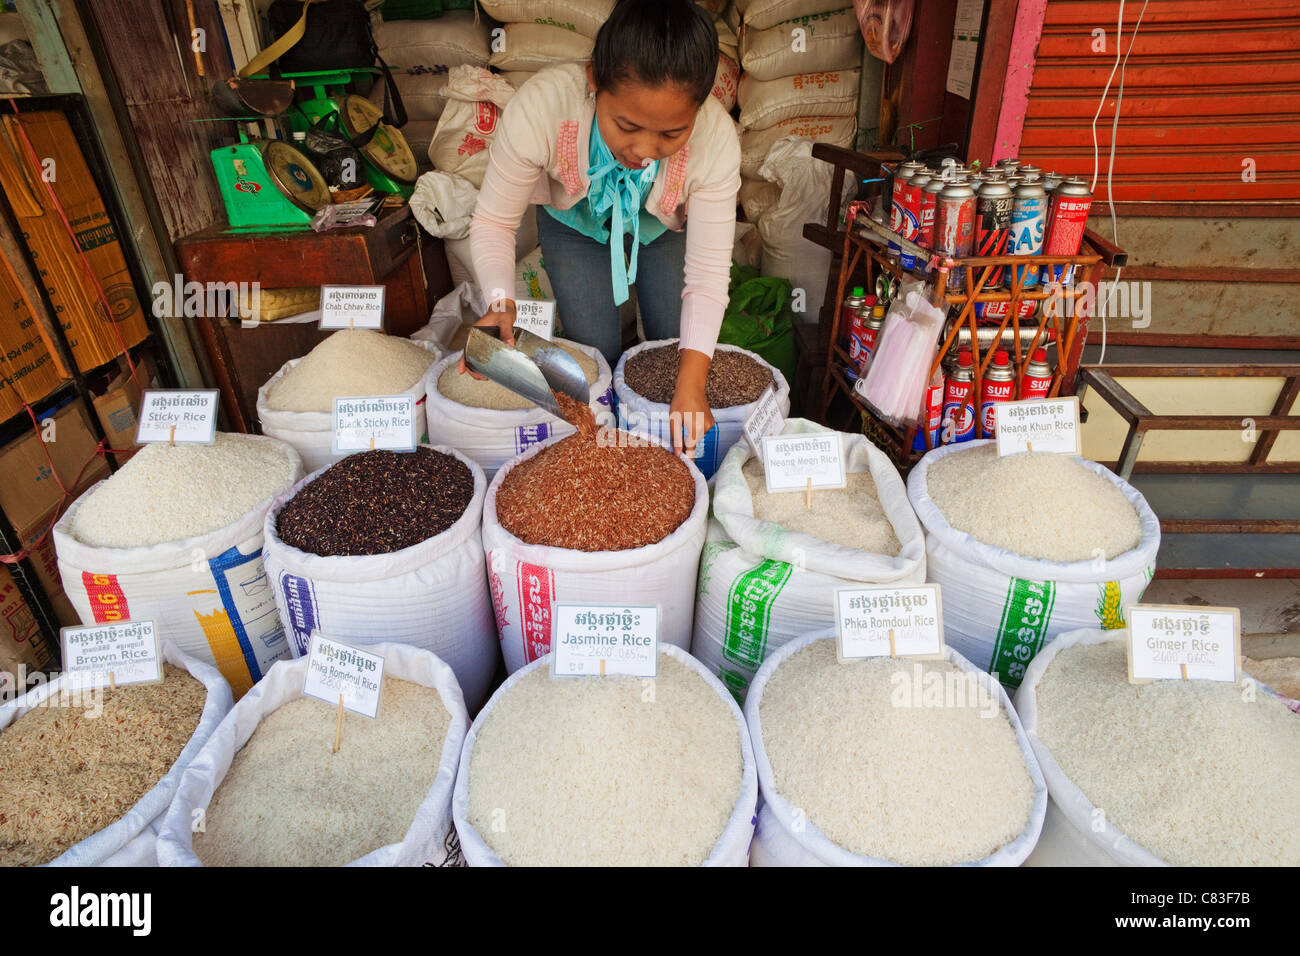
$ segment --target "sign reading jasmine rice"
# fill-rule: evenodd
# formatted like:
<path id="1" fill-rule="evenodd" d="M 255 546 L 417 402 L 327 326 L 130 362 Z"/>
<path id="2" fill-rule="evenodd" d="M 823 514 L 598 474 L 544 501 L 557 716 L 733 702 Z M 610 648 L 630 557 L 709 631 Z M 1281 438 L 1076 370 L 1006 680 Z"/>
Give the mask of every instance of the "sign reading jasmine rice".
<path id="1" fill-rule="evenodd" d="M 324 330 L 348 329 L 350 328 L 379 330 L 383 327 L 385 286 L 321 286 L 319 329 Z"/>
<path id="2" fill-rule="evenodd" d="M 334 398 L 334 427 L 333 450 L 335 454 L 345 454 L 357 451 L 381 449 L 410 452 L 415 450 L 418 440 L 415 397 L 410 395 Z"/>
<path id="3" fill-rule="evenodd" d="M 838 653 L 841 661 L 875 657 L 913 657 L 923 659 L 937 659 L 943 656 L 943 627 L 939 586 L 935 584 L 902 587 L 887 585 L 836 590 Z"/>
<path id="4" fill-rule="evenodd" d="M 513 326 L 523 329 L 549 341 L 552 337 L 555 308 L 554 300 L 522 299 L 516 301 L 516 318 Z"/>
<path id="5" fill-rule="evenodd" d="M 784 426 L 784 420 L 774 386 L 769 386 L 755 404 L 754 409 L 743 423 L 744 435 L 754 453 L 762 460 L 764 452 L 763 441 L 767 436 L 779 435 Z"/>
<path id="6" fill-rule="evenodd" d="M 763 439 L 763 458 L 767 492 L 799 491 L 840 488 L 847 486 L 842 441 L 839 433 L 815 433 L 795 435 L 768 436 Z"/>
<path id="7" fill-rule="evenodd" d="M 657 606 L 636 606 L 557 604 L 554 611 L 551 672 L 556 677 L 609 675 L 618 674 L 649 678 L 658 676 L 659 610 Z"/>
<path id="8" fill-rule="evenodd" d="M 373 719 L 377 716 L 384 668 L 384 657 L 326 637 L 313 632 L 308 653 L 308 668 L 303 690 L 304 695 L 318 699 L 332 706 L 337 706 L 341 695 L 343 708 Z"/>
<path id="9" fill-rule="evenodd" d="M 1129 632 L 1128 654 L 1130 683 L 1145 683 L 1156 680 L 1205 680 L 1221 682 L 1237 682 L 1240 672 L 1240 613 L 1238 608 L 1163 605 L 1132 605 L 1126 609 Z"/>
<path id="10" fill-rule="evenodd" d="M 137 427 L 136 444 L 143 444 L 163 442 L 172 443 L 214 444 L 219 394 L 218 389 L 190 390 L 144 390 Z"/>
<path id="11" fill-rule="evenodd" d="M 63 670 L 66 687 L 71 690 L 105 686 L 153 683 L 161 683 L 163 679 L 162 662 L 159 640 L 152 620 L 128 621 L 61 628 Z"/>
<path id="12" fill-rule="evenodd" d="M 997 449 L 999 457 L 1028 451 L 1059 453 L 1073 455 L 1079 455 L 1079 399 L 1073 396 L 1066 398 L 995 403 L 994 407 Z"/>

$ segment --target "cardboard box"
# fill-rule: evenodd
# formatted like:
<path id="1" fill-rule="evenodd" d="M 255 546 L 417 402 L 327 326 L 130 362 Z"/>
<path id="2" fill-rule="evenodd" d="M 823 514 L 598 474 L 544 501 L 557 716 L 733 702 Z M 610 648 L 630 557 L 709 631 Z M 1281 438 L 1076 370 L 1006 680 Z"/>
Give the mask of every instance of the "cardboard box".
<path id="1" fill-rule="evenodd" d="M 0 420 L 5 420 L 21 411 L 24 403 L 35 403 L 46 397 L 63 383 L 67 376 L 46 339 L 35 309 L 12 266 L 4 256 L 0 254 Z"/>
<path id="2" fill-rule="evenodd" d="M 80 403 L 74 399 L 52 415 L 54 441 L 43 442 L 42 435 L 51 434 L 47 428 L 29 431 L 0 449 L 0 508 L 21 537 L 59 507 L 63 497 L 58 483 L 71 490 L 80 475 L 82 489 L 89 486 L 91 476 L 104 473 L 107 466 L 102 458 L 92 463 L 98 444 Z"/>
<path id="3" fill-rule="evenodd" d="M 45 670 L 52 664 L 54 658 L 52 650 L 43 639 L 35 614 L 23 598 L 11 573 L 7 566 L 0 565 L 0 672 L 15 673 L 21 665 L 30 670 Z"/>
<path id="4" fill-rule="evenodd" d="M 55 520 L 57 512 L 52 511 L 32 526 L 18 531 L 18 535 L 23 547 L 31 550 L 28 555 L 30 565 L 60 627 L 75 626 L 82 623 L 78 614 L 65 592 L 57 564 L 57 555 L 52 534 L 46 533 Z M 108 476 L 108 467 L 102 460 L 83 483 L 83 489 Z"/>
<path id="5" fill-rule="evenodd" d="M 151 364 L 145 360 L 136 362 L 137 375 L 133 376 L 128 372 L 123 372 L 112 381 L 104 394 L 93 398 L 93 404 L 106 438 L 106 447 L 121 452 L 112 456 L 119 466 L 127 460 L 138 450 L 135 441 L 138 413 L 144 388 L 140 384 L 141 380 L 153 388 L 154 372 Z"/>
<path id="6" fill-rule="evenodd" d="M 122 252 L 118 237 L 66 117 L 52 110 L 0 117 L 0 185 L 10 202 L 79 369 L 89 371 L 104 364 L 148 336 L 149 329 Z"/>

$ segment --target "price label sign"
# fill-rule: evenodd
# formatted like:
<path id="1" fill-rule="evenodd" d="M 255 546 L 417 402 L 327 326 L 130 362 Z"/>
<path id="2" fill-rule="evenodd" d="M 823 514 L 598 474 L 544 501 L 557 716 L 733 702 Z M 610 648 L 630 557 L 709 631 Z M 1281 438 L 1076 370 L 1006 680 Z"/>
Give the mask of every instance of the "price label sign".
<path id="1" fill-rule="evenodd" d="M 309 646 L 307 674 L 302 693 L 336 707 L 341 697 L 344 708 L 372 719 L 377 716 L 382 686 L 384 658 L 348 644 L 324 637 L 318 632 L 313 632 Z"/>
<path id="2" fill-rule="evenodd" d="M 769 386 L 755 404 L 754 409 L 743 423 L 743 433 L 753 452 L 762 460 L 764 452 L 763 439 L 769 436 L 780 435 L 784 427 L 784 418 L 778 402 L 775 387 Z"/>
<path id="3" fill-rule="evenodd" d="M 65 685 L 69 690 L 116 685 L 159 683 L 163 680 L 162 659 L 160 643 L 152 620 L 118 622 L 61 628 L 62 657 Z"/>
<path id="4" fill-rule="evenodd" d="M 346 454 L 357 451 L 382 449 L 407 452 L 415 451 L 418 441 L 415 397 L 410 395 L 336 398 L 334 402 L 334 427 L 333 450 L 335 454 Z"/>
<path id="5" fill-rule="evenodd" d="M 555 313 L 555 302 L 551 300 L 517 300 L 515 326 L 550 341 L 552 337 Z"/>
<path id="6" fill-rule="evenodd" d="M 846 487 L 846 476 L 841 435 L 833 432 L 763 437 L 763 458 L 767 492 L 800 491 L 839 488 Z"/>
<path id="7" fill-rule="evenodd" d="M 1235 683 L 1240 677 L 1240 611 L 1235 608 L 1166 605 L 1133 605 L 1125 609 L 1129 628 L 1129 679 L 1131 683 L 1145 683 L 1157 680 L 1204 680 Z"/>
<path id="8" fill-rule="evenodd" d="M 622 675 L 650 678 L 657 677 L 660 611 L 654 606 L 556 604 L 555 609 L 551 660 L 553 677 Z"/>
<path id="9" fill-rule="evenodd" d="M 351 328 L 381 330 L 383 326 L 385 287 L 381 285 L 373 286 L 331 286 L 321 286 L 319 329 L 325 330 L 347 329 Z"/>
<path id="10" fill-rule="evenodd" d="M 136 435 L 136 444 L 160 443 L 188 443 L 212 445 L 215 441 L 219 392 L 215 389 L 191 390 L 168 389 L 164 390 L 148 390 L 143 393 Z"/>
<path id="11" fill-rule="evenodd" d="M 1031 451 L 1080 455 L 1079 426 L 1079 399 L 1073 396 L 1067 398 L 994 403 L 997 450 L 999 456 Z"/>
<path id="12" fill-rule="evenodd" d="M 902 587 L 884 586 L 836 589 L 837 625 L 837 648 L 840 661 L 877 657 L 913 657 L 923 659 L 942 659 L 944 645 L 940 589 L 936 584 Z"/>

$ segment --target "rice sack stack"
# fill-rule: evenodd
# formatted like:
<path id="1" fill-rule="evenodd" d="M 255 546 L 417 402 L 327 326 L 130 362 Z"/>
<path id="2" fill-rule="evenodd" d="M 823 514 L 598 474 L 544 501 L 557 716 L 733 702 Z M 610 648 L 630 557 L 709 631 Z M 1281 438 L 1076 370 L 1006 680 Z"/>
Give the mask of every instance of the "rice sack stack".
<path id="1" fill-rule="evenodd" d="M 1300 807 L 1295 798 L 1295 783 L 1300 777 L 1300 718 L 1281 695 L 1243 675 L 1239 683 L 1167 680 L 1135 685 L 1128 681 L 1127 631 L 1102 632 L 1090 629 L 1064 633 L 1034 659 L 1016 696 L 1016 706 L 1052 794 L 1041 841 L 1029 865 L 1216 866 L 1300 866 Z"/>
<path id="2" fill-rule="evenodd" d="M 156 833 L 178 787 L 181 775 L 232 706 L 231 689 L 215 668 L 180 652 L 173 643 L 163 640 L 163 682 L 82 689 L 61 677 L 0 706 L 0 867 L 53 864 L 60 866 L 156 866 Z"/>
<path id="3" fill-rule="evenodd" d="M 947 647 L 942 661 L 881 657 L 840 663 L 833 631 L 824 631 L 788 643 L 768 658 L 755 679 L 744 706 L 758 767 L 761 801 L 751 860 L 755 866 L 971 865 L 1017 866 L 1027 858 L 1039 836 L 1047 802 L 1047 788 L 1027 738 L 1000 684 Z"/>
<path id="4" fill-rule="evenodd" d="M 707 484 L 699 470 L 648 438 L 591 424 L 577 434 L 536 446 L 502 467 L 489 487 L 484 507 L 483 539 L 496 620 L 507 670 L 513 672 L 551 651 L 553 607 L 557 602 L 659 606 L 662 640 L 686 648 L 690 639 L 694 588 L 706 527 L 708 504 Z"/>
<path id="5" fill-rule="evenodd" d="M 307 654 L 312 631 L 341 636 L 359 646 L 388 641 L 428 648 L 453 668 L 470 709 L 482 704 L 500 658 L 484 566 L 480 527 L 486 482 L 479 466 L 450 448 L 421 445 L 412 454 L 380 450 L 356 453 L 311 475 L 275 500 L 265 518 L 264 560 L 293 657 Z"/>
<path id="6" fill-rule="evenodd" d="M 344 711 L 337 754 L 333 750 L 338 712 L 334 706 L 302 694 L 309 660 L 282 662 L 232 709 L 184 775 L 159 835 L 158 862 L 165 866 L 387 866 L 454 865 L 460 862 L 450 812 L 457 763 L 469 719 L 452 669 L 426 649 L 382 643 L 367 649 L 385 658 L 377 718 Z"/>
<path id="7" fill-rule="evenodd" d="M 722 685 L 684 651 L 661 642 L 656 679 L 625 676 L 551 677 L 548 659 L 538 660 L 511 676 L 493 696 L 466 735 L 452 806 L 464 856 L 471 866 L 745 866 L 752 836 L 757 790 L 752 751 L 742 715 Z"/>
<path id="8" fill-rule="evenodd" d="M 460 351 L 437 362 L 429 377 L 426 409 L 429 441 L 454 447 L 479 464 L 489 481 L 503 464 L 532 447 L 553 437 L 571 435 L 576 429 L 495 382 L 459 372 Z M 612 376 L 608 365 L 598 350 L 556 338 L 553 343 L 573 357 L 583 370 L 590 388 L 590 407 L 599 424 L 612 424 Z"/>
<path id="9" fill-rule="evenodd" d="M 835 623 L 835 589 L 862 584 L 919 584 L 925 581 L 925 547 L 921 528 L 909 503 L 902 479 L 888 457 L 863 436 L 839 433 L 803 419 L 786 420 L 782 435 L 837 436 L 841 442 L 847 475 L 846 488 L 814 491 L 808 509 L 803 491 L 767 493 L 763 463 L 744 440 L 732 446 L 717 473 L 713 495 L 713 517 L 700 563 L 692 652 L 741 699 L 767 655 L 790 640 Z"/>
<path id="10" fill-rule="evenodd" d="M 157 632 L 189 655 L 216 666 L 238 699 L 276 661 L 290 653 L 262 563 L 263 523 L 271 501 L 301 477 L 301 461 L 296 451 L 284 442 L 262 436 L 216 433 L 214 445 L 154 443 L 144 446 L 117 472 L 82 495 L 54 526 L 53 534 L 62 586 L 84 624 L 153 619 Z"/>
<path id="11" fill-rule="evenodd" d="M 1057 634 L 1083 627 L 1114 629 L 1125 627 L 1121 608 L 1138 601 L 1153 576 L 1160 539 L 1159 521 L 1139 491 L 1101 465 L 1079 457 L 1032 452 L 998 458 L 994 441 L 973 441 L 939 448 L 925 455 L 908 476 L 908 497 L 926 532 L 927 580 L 942 585 L 945 640 L 975 664 L 997 675 L 1008 688 L 1018 687 L 1031 660 Z"/>
<path id="12" fill-rule="evenodd" d="M 417 421 L 422 421 L 428 373 L 442 352 L 433 343 L 390 336 L 378 331 L 345 329 L 333 333 L 302 358 L 290 360 L 258 390 L 257 411 L 262 432 L 292 445 L 301 455 L 305 471 L 309 473 L 344 457 L 332 451 L 334 398 L 409 394 L 416 399 Z"/>
<path id="13" fill-rule="evenodd" d="M 708 479 L 712 477 L 727 453 L 743 436 L 743 423 L 768 387 L 774 387 L 782 414 L 788 414 L 790 405 L 789 386 L 781 372 L 752 351 L 720 343 L 715 350 L 706 382 L 706 397 L 717 426 L 717 431 L 696 449 L 695 463 Z M 669 413 L 680 361 L 678 339 L 648 341 L 626 351 L 620 359 L 614 373 L 614 388 L 621 428 L 649 435 L 668 446 L 673 446 Z"/>

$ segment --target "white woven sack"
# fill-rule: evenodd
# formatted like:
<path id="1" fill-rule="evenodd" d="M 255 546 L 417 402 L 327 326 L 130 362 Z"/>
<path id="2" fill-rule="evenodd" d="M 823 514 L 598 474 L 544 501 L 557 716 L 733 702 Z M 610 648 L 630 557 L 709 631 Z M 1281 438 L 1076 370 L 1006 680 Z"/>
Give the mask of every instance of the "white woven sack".
<path id="1" fill-rule="evenodd" d="M 534 284 L 540 289 L 548 290 L 552 288 L 541 260 L 537 229 L 537 206 L 529 205 L 522 218 L 515 239 L 516 272 L 514 293 L 523 297 L 554 298 L 553 293 L 545 296 L 531 296 Z M 468 283 L 477 289 L 477 280 L 474 269 L 469 236 L 457 239 L 443 239 L 448 262 L 454 286 Z"/>
<path id="2" fill-rule="evenodd" d="M 918 585 L 925 582 L 925 546 L 922 530 L 907 499 L 905 486 L 891 460 L 862 434 L 841 434 L 847 473 L 870 472 L 883 509 L 901 545 L 899 555 L 892 557 L 837 545 L 754 517 L 753 498 L 742 470 L 753 454 L 746 440 L 736 443 L 727 454 L 715 477 L 709 536 L 701 560 L 691 652 L 742 700 L 755 673 L 771 651 L 809 632 L 835 625 L 835 591 L 839 588 L 876 584 Z M 836 434 L 832 430 L 803 419 L 787 419 L 782 434 Z"/>
<path id="3" fill-rule="evenodd" d="M 668 447 L 672 447 L 670 408 L 668 404 L 649 401 L 627 386 L 624 375 L 627 361 L 643 350 L 679 343 L 678 339 L 647 341 L 624 352 L 614 371 L 614 390 L 621 427 L 629 431 L 650 435 Z M 743 438 L 743 422 L 754 411 L 755 403 L 711 410 L 717 426 L 716 444 L 694 461 L 707 478 L 712 476 L 731 447 Z M 741 352 L 771 370 L 776 387 L 777 401 L 783 415 L 788 415 L 790 406 L 789 387 L 782 373 L 754 352 L 739 347 L 719 343 L 716 349 Z"/>
<path id="4" fill-rule="evenodd" d="M 451 800 L 458 761 L 468 722 L 464 700 L 452 669 L 430 651 L 401 644 L 382 643 L 367 649 L 385 658 L 384 675 L 436 689 L 451 718 L 434 781 L 401 842 L 380 847 L 347 864 L 351 866 L 385 866 L 458 865 L 460 861 L 451 821 Z M 158 863 L 162 866 L 202 866 L 192 845 L 192 827 L 197 815 L 206 811 L 238 751 L 247 743 L 262 719 L 282 705 L 303 696 L 302 691 L 307 672 L 307 658 L 279 663 L 255 688 L 234 706 L 184 773 L 175 796 L 163 820 L 158 845 Z"/>
<path id="5" fill-rule="evenodd" d="M 232 706 L 232 690 L 216 668 L 182 652 L 171 640 L 162 639 L 161 646 L 163 661 L 186 671 L 205 686 L 207 693 L 199 721 L 193 733 L 168 772 L 119 819 L 98 832 L 75 844 L 49 862 L 48 866 L 156 866 L 157 833 L 186 768 L 195 758 Z M 58 693 L 65 680 L 59 677 L 5 704 L 0 704 L 0 736 L 6 726 Z"/>
<path id="6" fill-rule="evenodd" d="M 303 359 L 297 358 L 289 361 L 258 390 L 256 408 L 262 433 L 288 444 L 300 455 L 304 471 L 309 473 L 340 460 L 344 455 L 333 452 L 333 412 L 299 412 L 275 409 L 270 406 L 267 396 L 280 380 Z M 429 370 L 424 375 L 404 391 L 393 394 L 412 395 L 416 401 L 416 421 L 423 422 L 422 410 Z M 433 353 L 436 359 L 442 357 L 442 351 L 434 342 L 409 340 Z M 428 436 L 420 436 L 422 443 Z"/>
<path id="7" fill-rule="evenodd" d="M 472 470 L 474 494 L 463 515 L 443 533 L 393 553 L 368 556 L 324 556 L 308 553 L 285 543 L 276 532 L 279 514 L 291 498 L 328 469 L 322 467 L 274 500 L 265 518 L 263 559 L 293 658 L 307 654 L 313 630 L 362 647 L 386 641 L 428 649 L 453 668 L 469 709 L 476 710 L 486 697 L 499 660 L 493 612 L 485 577 L 480 525 L 486 482 L 481 467 L 452 448 L 434 445 L 432 449 L 455 457 Z"/>
<path id="8" fill-rule="evenodd" d="M 775 183 L 759 178 L 743 176 L 738 196 L 739 202 L 749 223 L 757 223 L 768 210 L 777 206 L 780 198 L 781 187 Z"/>
<path id="9" fill-rule="evenodd" d="M 740 75 L 740 67 L 736 61 L 725 53 L 720 52 L 718 66 L 715 76 L 715 82 L 711 92 L 721 103 L 726 111 L 730 112 L 735 105 Z"/>
<path id="10" fill-rule="evenodd" d="M 432 171 L 420 176 L 408 201 L 413 214 L 424 230 L 434 237 L 449 240 L 467 239 L 478 197 L 478 189 L 458 174 Z"/>
<path id="11" fill-rule="evenodd" d="M 810 116 L 833 116 L 856 117 L 859 87 L 859 71 L 854 69 L 804 74 L 763 81 L 743 72 L 737 93 L 741 108 L 739 123 L 743 130 L 766 129 L 781 121 Z"/>
<path id="12" fill-rule="evenodd" d="M 436 121 L 441 115 L 446 103 L 443 93 L 448 81 L 448 72 L 410 72 L 394 70 L 393 75 L 396 87 L 408 116 L 408 125 L 401 127 L 401 132 L 418 156 L 422 152 L 414 147 L 412 132 L 413 123 L 420 121 Z M 382 110 L 387 85 L 381 80 L 376 81 L 369 95 L 370 101 Z"/>
<path id="13" fill-rule="evenodd" d="M 942 585 L 945 640 L 981 668 L 997 673 L 1009 688 L 1018 686 L 1031 659 L 1059 634 L 1080 628 L 1123 628 L 1122 607 L 1139 601 L 1154 572 L 1160 541 L 1159 521 L 1139 491 L 1100 464 L 1077 457 L 1078 464 L 1112 482 L 1135 507 L 1143 535 L 1137 547 L 1110 560 L 1086 560 L 1062 564 L 1030 558 L 983 543 L 950 526 L 927 492 L 927 470 L 946 456 L 992 441 L 984 440 L 944 446 L 927 453 L 907 477 L 908 497 L 926 532 L 928 580 Z"/>
<path id="14" fill-rule="evenodd" d="M 428 149 L 428 157 L 436 170 L 461 175 L 476 188 L 480 188 L 488 166 L 490 145 L 498 128 L 502 111 L 514 94 L 514 87 L 499 76 L 479 66 L 466 66 L 453 67 L 443 92 L 446 102 Z"/>
<path id="15" fill-rule="evenodd" d="M 217 668 L 239 697 L 276 661 L 290 654 L 262 563 L 263 524 L 273 493 L 228 526 L 206 534 L 146 547 L 108 548 L 86 545 L 71 534 L 75 514 L 97 487 L 98 483 L 77 499 L 52 529 L 62 585 L 82 622 L 90 623 L 120 620 L 154 620 L 157 632 L 176 644 L 180 651 Z M 290 477 L 277 494 L 297 481 L 303 473 L 301 458 L 290 445 L 264 436 L 248 436 L 252 440 L 274 443 L 290 460 Z"/>
<path id="16" fill-rule="evenodd" d="M 856 116 L 801 116 L 780 121 L 765 129 L 760 130 L 754 129 L 743 131 L 740 136 L 741 148 L 741 172 L 743 177 L 756 177 L 772 145 L 786 136 L 796 136 L 845 148 L 852 146 L 857 131 Z"/>
<path id="17" fill-rule="evenodd" d="M 745 26 L 757 30 L 766 29 L 792 17 L 801 17 L 838 9 L 843 6 L 843 0 L 772 0 L 736 0 L 735 6 L 742 13 Z"/>
<path id="18" fill-rule="evenodd" d="M 536 445 L 503 466 L 490 483 L 484 505 L 483 539 L 496 620 L 507 670 L 511 673 L 551 651 L 553 609 L 556 603 L 577 602 L 588 604 L 655 605 L 660 608 L 660 642 L 687 649 L 690 639 L 694 592 L 700 553 L 706 533 L 708 491 L 704 477 L 693 465 L 689 470 L 695 482 L 695 502 L 687 519 L 663 540 L 644 547 L 615 552 L 593 552 L 526 544 L 501 526 L 497 513 L 497 493 L 508 471 L 560 439 Z"/>
<path id="19" fill-rule="evenodd" d="M 742 867 L 747 865 L 753 832 L 758 789 L 754 757 L 744 716 L 724 687 L 685 651 L 661 640 L 658 652 L 678 660 L 698 674 L 726 701 L 736 720 L 741 739 L 743 758 L 741 787 L 735 806 L 724 829 L 703 866 L 710 867 Z M 452 805 L 452 811 L 463 854 L 469 866 L 505 866 L 468 820 L 468 800 L 469 770 L 478 734 L 496 702 L 516 683 L 532 670 L 550 666 L 549 657 L 541 657 L 512 674 L 497 690 L 476 718 L 465 737 Z M 666 807 L 659 810 L 671 814 L 672 808 Z"/>
<path id="20" fill-rule="evenodd" d="M 714 16 L 713 20 L 719 43 L 719 52 L 739 63 L 739 43 L 737 32 L 725 18 L 719 14 Z"/>
<path id="21" fill-rule="evenodd" d="M 864 45 L 854 8 L 849 8 L 806 15 L 787 20 L 767 29 L 745 28 L 740 38 L 741 66 L 757 80 L 772 80 L 795 75 L 855 69 L 859 66 Z"/>
<path id="22" fill-rule="evenodd" d="M 436 130 L 437 120 L 410 120 L 401 130 L 415 157 L 418 171 L 422 174 L 432 170 L 432 163 L 428 158 L 428 151 Z"/>
<path id="23" fill-rule="evenodd" d="M 897 866 L 893 861 L 856 854 L 833 842 L 810 820 L 800 814 L 778 790 L 762 738 L 760 711 L 764 689 L 778 667 L 788 658 L 815 641 L 836 639 L 834 628 L 807 635 L 788 643 L 769 656 L 755 678 L 745 702 L 744 709 L 758 768 L 760 798 L 757 826 L 751 853 L 751 866 Z M 1026 734 L 1008 696 L 1000 684 L 964 658 L 951 647 L 945 647 L 944 659 L 962 671 L 975 674 L 984 690 L 995 697 L 1015 730 L 1018 743 L 1034 786 L 1034 798 L 1028 822 L 1021 834 L 983 859 L 962 866 L 1019 866 L 1031 853 L 1042 829 L 1048 798 L 1048 787 Z"/>
<path id="24" fill-rule="evenodd" d="M 534 71 L 510 71 L 508 72 L 503 72 L 499 75 L 508 82 L 517 90 L 535 74 Z"/>
<path id="25" fill-rule="evenodd" d="M 428 382 L 427 403 L 427 425 L 430 441 L 455 448 L 476 463 L 490 482 L 504 464 L 537 444 L 575 433 L 575 428 L 537 407 L 515 410 L 476 408 L 460 404 L 445 396 L 438 389 L 439 378 L 443 371 L 458 364 L 461 353 L 457 351 L 438 362 Z M 613 424 L 611 405 L 613 399 L 612 378 L 608 365 L 597 349 L 556 338 L 596 360 L 599 375 L 590 388 L 590 404 L 599 424 Z"/>
<path id="26" fill-rule="evenodd" d="M 489 16 L 503 23 L 530 23 L 547 25 L 573 32 L 585 37 L 594 38 L 600 27 L 608 18 L 614 7 L 614 0 L 481 0 L 480 5 Z"/>
<path id="27" fill-rule="evenodd" d="M 582 62 L 590 58 L 594 45 L 593 39 L 572 31 L 543 24 L 515 22 L 504 25 L 504 36 L 499 50 L 492 52 L 489 63 L 500 72 L 534 72 L 556 64 Z"/>
<path id="28" fill-rule="evenodd" d="M 448 11 L 437 19 L 418 21 L 401 20 L 379 23 L 374 30 L 375 41 L 381 56 L 393 71 L 429 72 L 446 74 L 449 69 L 462 65 L 485 66 L 489 60 L 490 24 L 475 11 Z"/>

